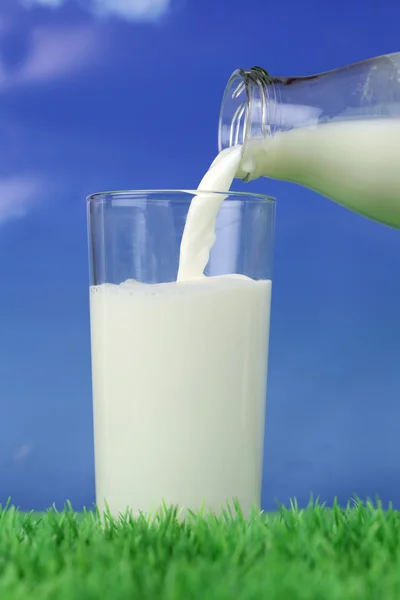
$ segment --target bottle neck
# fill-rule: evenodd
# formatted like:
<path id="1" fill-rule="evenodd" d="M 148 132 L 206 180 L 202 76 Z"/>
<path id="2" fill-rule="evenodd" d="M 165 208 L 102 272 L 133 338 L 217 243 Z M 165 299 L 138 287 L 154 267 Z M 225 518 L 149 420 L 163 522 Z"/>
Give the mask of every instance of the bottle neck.
<path id="1" fill-rule="evenodd" d="M 245 145 L 248 139 L 257 137 L 262 138 L 270 136 L 274 133 L 276 121 L 276 113 L 279 102 L 278 98 L 279 86 L 275 85 L 274 81 L 265 70 L 258 67 L 254 67 L 248 70 L 237 69 L 232 75 L 227 84 L 222 101 L 219 119 L 218 136 L 219 151 L 235 145 Z"/>
<path id="2" fill-rule="evenodd" d="M 228 81 L 222 101 L 219 120 L 218 143 L 220 151 L 238 144 L 245 145 L 251 139 L 272 137 L 277 132 L 346 118 L 375 118 L 379 116 L 397 116 L 400 112 L 400 52 L 370 59 L 320 74 L 303 77 L 273 77 L 265 70 L 259 67 L 254 67 L 248 70 L 237 69 Z"/>

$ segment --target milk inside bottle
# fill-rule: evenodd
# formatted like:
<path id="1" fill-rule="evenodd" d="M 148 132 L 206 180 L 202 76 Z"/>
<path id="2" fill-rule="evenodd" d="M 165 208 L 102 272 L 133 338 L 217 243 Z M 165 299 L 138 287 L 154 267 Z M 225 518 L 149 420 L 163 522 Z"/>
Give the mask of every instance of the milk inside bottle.
<path id="1" fill-rule="evenodd" d="M 227 85 L 221 108 L 219 128 L 219 149 L 242 145 L 242 160 L 236 176 L 248 181 L 263 176 L 297 183 L 318 192 L 345 207 L 374 220 L 400 229 L 400 171 L 398 167 L 400 155 L 400 52 L 371 59 L 325 73 L 308 77 L 273 77 L 265 70 L 257 67 L 247 71 L 239 70 L 234 73 Z"/>

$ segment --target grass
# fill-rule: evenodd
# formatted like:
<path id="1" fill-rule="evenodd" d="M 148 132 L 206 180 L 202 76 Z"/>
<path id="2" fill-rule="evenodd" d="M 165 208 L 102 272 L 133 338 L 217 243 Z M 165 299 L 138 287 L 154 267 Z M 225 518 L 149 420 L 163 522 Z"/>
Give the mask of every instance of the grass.
<path id="1" fill-rule="evenodd" d="M 11 507 L 0 508 L 0 600 L 233 600 L 400 600 L 400 513 L 390 508 L 386 510 L 367 502 L 341 508 L 335 503 L 331 510 L 315 503 L 300 511 L 295 503 L 288 509 L 283 507 L 274 515 L 255 514 L 246 521 L 236 505 L 236 518 L 229 508 L 218 518 L 212 515 L 190 515 L 182 523 L 175 508 L 167 508 L 151 519 L 141 517 L 135 520 L 126 516 L 116 521 L 106 514 L 103 522 L 95 511 L 77 515 L 69 505 L 61 512 L 52 509 L 44 515 L 24 514 Z"/>

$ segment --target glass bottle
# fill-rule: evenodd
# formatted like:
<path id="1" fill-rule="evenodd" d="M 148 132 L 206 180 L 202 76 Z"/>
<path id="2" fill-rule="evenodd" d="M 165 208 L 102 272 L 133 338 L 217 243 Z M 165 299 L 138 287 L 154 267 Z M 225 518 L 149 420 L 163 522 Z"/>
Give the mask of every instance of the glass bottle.
<path id="1" fill-rule="evenodd" d="M 219 151 L 238 144 L 243 145 L 241 168 L 238 176 L 247 181 L 262 176 L 294 182 L 314 190 L 347 208 L 393 227 L 400 228 L 400 52 L 367 60 L 321 74 L 305 77 L 274 77 L 260 67 L 235 71 L 228 82 L 222 102 L 219 124 Z"/>

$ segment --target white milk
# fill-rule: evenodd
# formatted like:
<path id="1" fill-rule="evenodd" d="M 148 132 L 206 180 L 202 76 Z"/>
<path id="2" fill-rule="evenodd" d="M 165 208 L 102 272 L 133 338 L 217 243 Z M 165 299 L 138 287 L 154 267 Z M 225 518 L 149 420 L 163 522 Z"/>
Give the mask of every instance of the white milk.
<path id="1" fill-rule="evenodd" d="M 181 282 L 151 285 L 128 281 L 119 285 L 105 284 L 91 287 L 90 299 L 96 472 L 96 495 L 100 510 L 105 508 L 104 498 L 114 515 L 130 506 L 135 514 L 140 510 L 147 512 L 160 506 L 161 501 L 200 510 L 203 500 L 208 508 L 218 511 L 225 502 L 237 496 L 244 511 L 260 505 L 271 289 L 271 281 L 256 281 L 237 274 Z"/>
<path id="2" fill-rule="evenodd" d="M 377 119 L 342 120 L 310 127 L 302 127 L 283 132 L 277 132 L 273 137 L 262 140 L 253 139 L 248 142 L 237 176 L 242 177 L 249 173 L 248 180 L 263 176 L 295 182 L 310 188 L 348 208 L 376 220 L 400 228 L 400 118 Z"/>
<path id="3" fill-rule="evenodd" d="M 178 281 L 201 277 L 208 262 L 211 248 L 215 241 L 215 232 L 216 218 L 220 207 L 226 196 L 222 194 L 203 194 L 193 197 L 190 205 L 181 242 L 179 268 L 177 277 Z M 241 158 L 241 146 L 228 148 L 218 154 L 198 186 L 199 191 L 225 192 L 229 190 L 238 170 Z"/>

